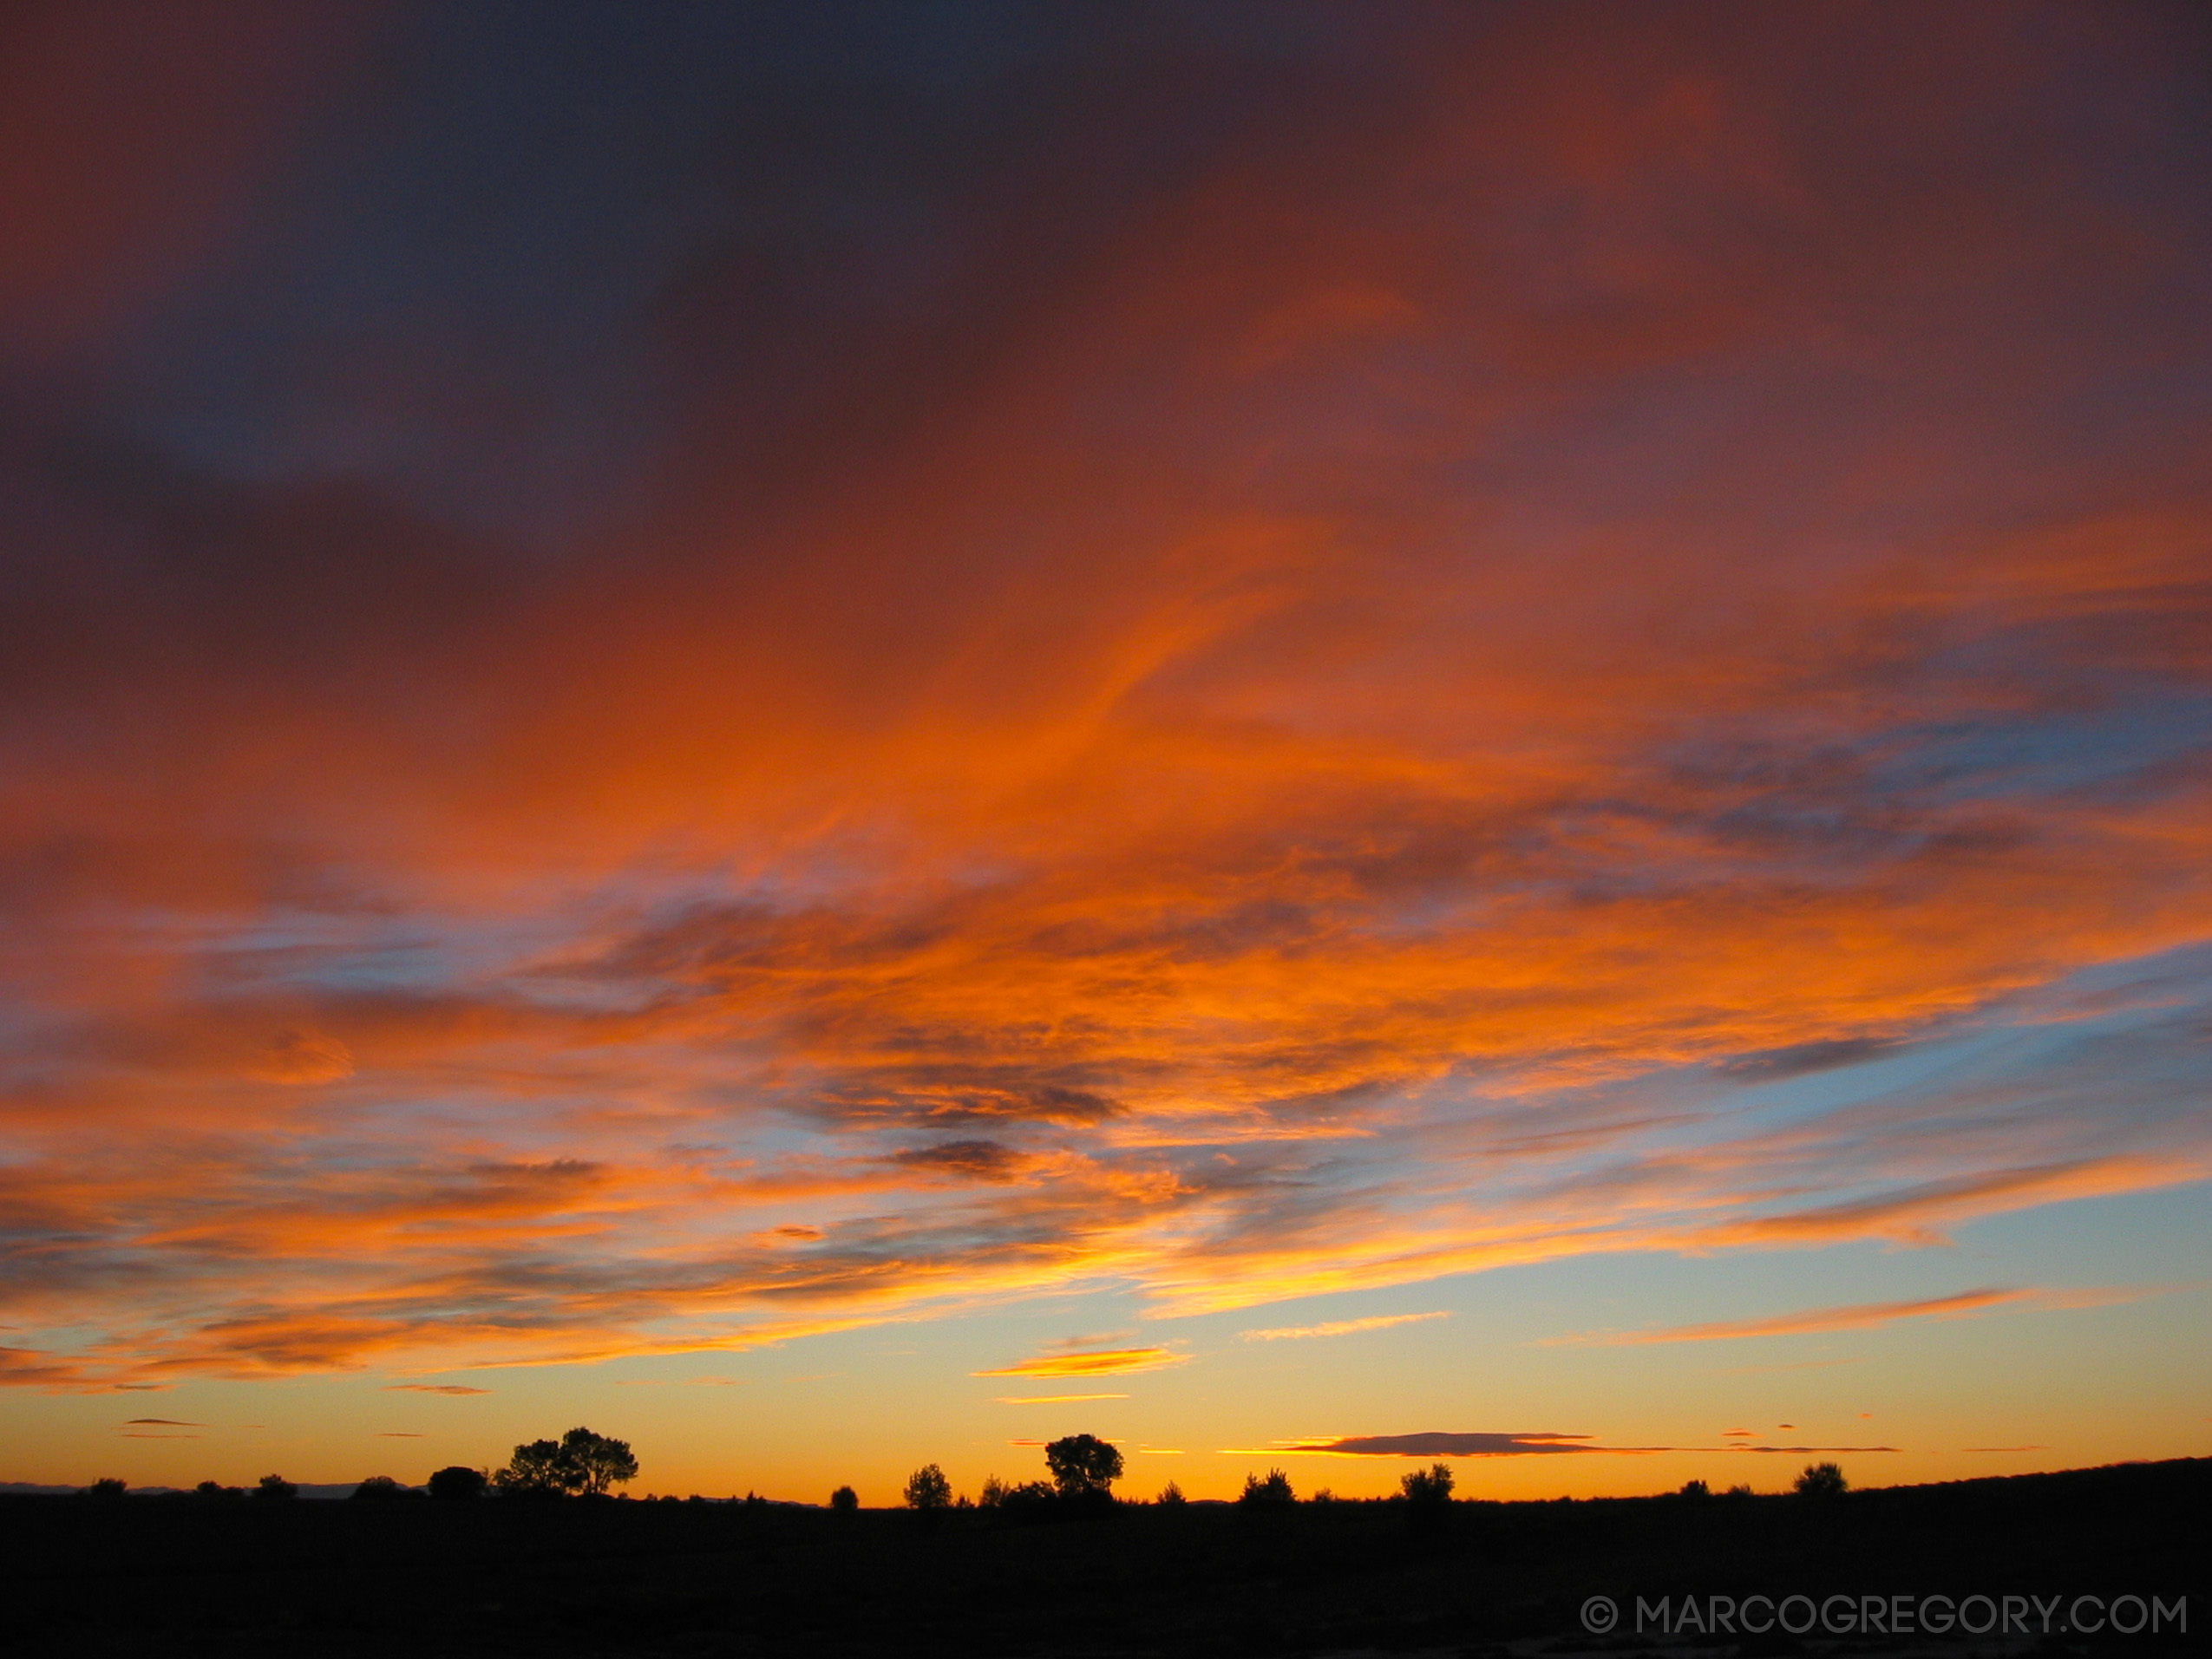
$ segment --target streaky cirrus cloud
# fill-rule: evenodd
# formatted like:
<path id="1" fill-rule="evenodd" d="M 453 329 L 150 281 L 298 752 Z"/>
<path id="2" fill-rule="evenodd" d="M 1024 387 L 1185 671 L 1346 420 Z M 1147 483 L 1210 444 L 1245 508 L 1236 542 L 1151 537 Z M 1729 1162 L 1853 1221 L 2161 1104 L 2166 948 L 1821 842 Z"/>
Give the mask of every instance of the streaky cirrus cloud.
<path id="1" fill-rule="evenodd" d="M 1633 1331 L 1584 1333 L 1545 1339 L 1553 1344 L 1636 1345 L 1731 1340 L 1877 1328 L 1910 1320 L 1964 1318 L 2008 1307 L 2079 1310 L 2111 1306 L 2163 1293 L 2161 1286 L 2109 1286 L 2105 1287 L 1983 1288 L 1934 1297 L 1827 1307 L 1757 1318 L 1715 1322 Z"/>
<path id="2" fill-rule="evenodd" d="M 1155 1347 L 1093 1351 L 1050 1353 L 1006 1367 L 976 1371 L 972 1375 L 981 1376 L 1079 1377 L 1129 1374 L 1158 1369 L 1187 1362 L 1190 1356 Z"/>
<path id="3" fill-rule="evenodd" d="M 2039 1297 L 2035 1289 L 1978 1289 L 1937 1297 L 1830 1307 L 1764 1317 L 1621 1332 L 1589 1333 L 1548 1339 L 1555 1343 L 1631 1345 L 1729 1340 L 1876 1328 L 1911 1319 L 1967 1317 L 1994 1308 L 2023 1303 Z"/>
<path id="4" fill-rule="evenodd" d="M 1298 1327 L 1285 1327 L 1247 1329 L 1239 1333 L 1240 1340 L 1265 1342 L 1324 1337 L 1352 1334 L 1449 1317 L 1449 1310 L 1420 1313 L 1372 1316 Z"/>
<path id="5" fill-rule="evenodd" d="M 387 1391 L 405 1391 L 452 1396 L 468 1396 L 486 1394 L 493 1391 L 485 1388 L 462 1385 L 443 1384 L 387 1384 Z"/>

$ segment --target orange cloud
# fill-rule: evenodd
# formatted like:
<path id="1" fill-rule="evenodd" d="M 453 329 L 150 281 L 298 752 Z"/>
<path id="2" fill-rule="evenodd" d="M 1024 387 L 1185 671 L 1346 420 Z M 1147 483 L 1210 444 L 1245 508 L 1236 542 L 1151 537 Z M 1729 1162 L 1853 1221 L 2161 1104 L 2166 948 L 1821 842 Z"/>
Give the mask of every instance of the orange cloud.
<path id="1" fill-rule="evenodd" d="M 450 291 L 501 319 L 486 330 L 410 296 L 333 329 L 302 270 L 438 271 L 439 248 L 344 239 L 444 215 L 360 206 L 337 161 L 285 150 L 317 78 L 358 42 L 291 23 L 212 56 L 54 14 L 7 61 L 0 187 L 21 229 L 0 254 L 0 1306 L 24 1331 L 0 1382 L 55 1388 L 727 1349 L 1109 1283 L 1166 1314 L 1227 1310 L 1581 1254 L 1931 1244 L 1987 1215 L 2204 1179 L 2211 650 L 2212 504 L 2169 389 L 2196 359 L 2171 300 L 2203 267 L 2189 134 L 2045 99 L 2046 50 L 1972 17 L 1929 30 L 1914 61 L 1823 94 L 1834 30 L 1777 11 L 1723 40 L 1637 18 L 1594 49 L 1571 16 L 1534 10 L 1499 29 L 1439 15 L 1353 57 L 1310 43 L 1294 74 L 1142 40 L 1143 109 L 1056 58 L 1019 107 L 977 104 L 955 159 L 919 132 L 864 183 L 796 165 L 743 254 L 654 202 L 727 201 L 723 173 L 561 199 L 594 228 L 560 257 L 495 217 Z M 2100 34 L 2111 88 L 2147 74 L 2125 19 Z M 1109 1375 L 1138 1346 L 984 1375 Z M 817 127 L 769 100 L 759 118 L 808 157 Z M 1246 1333 L 1266 1342 L 1384 1328 L 1358 1319 Z M 1996 147 L 2029 110 L 2051 153 Z"/>
<path id="2" fill-rule="evenodd" d="M 1048 1355 L 1024 1362 L 1013 1366 L 978 1371 L 972 1375 L 982 1376 L 1077 1377 L 1125 1374 L 1151 1370 L 1188 1362 L 1189 1356 L 1158 1348 L 1132 1349 Z"/>
<path id="3" fill-rule="evenodd" d="M 2099 1159 L 2072 1164 L 2021 1169 L 2002 1169 L 1975 1176 L 1929 1183 L 1870 1199 L 1731 1222 L 1713 1231 L 1717 1242 L 1811 1243 L 1846 1238 L 1892 1237 L 1922 1244 L 1948 1242 L 1933 1224 L 2019 1205 L 2024 1199 L 2056 1199 L 2136 1191 L 2200 1179 L 2201 1168 L 2194 1160 L 2161 1169 L 2143 1159 Z"/>

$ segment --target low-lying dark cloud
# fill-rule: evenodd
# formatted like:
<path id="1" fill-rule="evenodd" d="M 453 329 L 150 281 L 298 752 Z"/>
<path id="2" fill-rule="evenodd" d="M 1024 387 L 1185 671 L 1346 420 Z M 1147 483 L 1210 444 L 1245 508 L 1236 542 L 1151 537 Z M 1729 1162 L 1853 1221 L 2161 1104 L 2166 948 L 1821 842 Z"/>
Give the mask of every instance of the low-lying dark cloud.
<path id="1" fill-rule="evenodd" d="M 1585 1453 L 1636 1453 L 1675 1449 L 1667 1447 L 1613 1447 L 1593 1444 L 1589 1436 L 1539 1433 L 1450 1433 L 1431 1432 L 1408 1434 L 1356 1436 L 1296 1443 L 1282 1447 L 1283 1451 L 1375 1456 L 1433 1457 L 1480 1457 Z"/>
<path id="2" fill-rule="evenodd" d="M 1786 1454 L 1895 1453 L 1900 1448 L 1886 1446 L 1835 1447 L 1751 1445 L 1719 1447 L 1650 1446 L 1629 1447 L 1595 1444 L 1589 1436 L 1528 1433 L 1431 1433 L 1394 1435 L 1357 1436 L 1288 1443 L 1272 1449 L 1281 1453 L 1416 1458 L 1493 1457 L 1580 1453 L 1630 1455 L 1692 1451 L 1731 1451 Z"/>

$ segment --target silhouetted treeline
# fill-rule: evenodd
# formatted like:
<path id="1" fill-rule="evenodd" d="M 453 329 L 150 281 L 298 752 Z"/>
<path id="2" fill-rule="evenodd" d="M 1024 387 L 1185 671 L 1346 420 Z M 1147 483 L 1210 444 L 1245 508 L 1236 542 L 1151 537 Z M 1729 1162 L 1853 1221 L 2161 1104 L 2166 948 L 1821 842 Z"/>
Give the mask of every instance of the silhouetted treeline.
<path id="1" fill-rule="evenodd" d="M 1667 1643 L 1589 1636 L 1580 1611 L 1589 1599 L 1755 1594 L 2186 1596 L 2189 1631 L 2036 1638 L 2039 1656 L 2201 1652 L 2211 1610 L 2204 1582 L 2212 1556 L 2212 1461 L 2195 1460 L 1835 1495 L 1706 1495 L 1527 1504 L 1444 1499 L 1014 1506 L 914 1512 L 731 1502 L 204 1502 L 188 1494 L 119 1502 L 33 1497 L 0 1499 L 9 1654 L 680 1654 L 1208 1656 L 1432 1649 L 1471 1656 L 1652 1650 Z M 2025 1651 L 1966 1640 L 1896 1647 L 1855 1637 L 1850 1653 Z M 1735 1648 L 1746 1659 L 1824 1647 L 1772 1639 Z"/>

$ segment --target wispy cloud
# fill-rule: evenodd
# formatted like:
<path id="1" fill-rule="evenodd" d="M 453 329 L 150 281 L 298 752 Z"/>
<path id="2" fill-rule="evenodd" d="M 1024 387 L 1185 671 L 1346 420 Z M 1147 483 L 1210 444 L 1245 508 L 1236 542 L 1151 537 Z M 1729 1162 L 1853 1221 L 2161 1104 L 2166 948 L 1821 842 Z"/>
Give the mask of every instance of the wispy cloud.
<path id="1" fill-rule="evenodd" d="M 1008 1367 L 978 1370 L 972 1375 L 978 1376 L 1018 1376 L 1047 1378 L 1096 1376 L 1149 1371 L 1187 1362 L 1190 1356 L 1155 1347 L 1044 1355 Z"/>
<path id="2" fill-rule="evenodd" d="M 1618 1346 L 1736 1340 L 1878 1328 L 1910 1320 L 1966 1318 L 2001 1308 L 2025 1306 L 2072 1310 L 2117 1305 L 2159 1293 L 2156 1287 L 2098 1287 L 2058 1290 L 2031 1287 L 2023 1289 L 1983 1288 L 1934 1297 L 1827 1307 L 1746 1320 L 1715 1322 L 1624 1332 L 1593 1332 L 1547 1339 L 1548 1344 Z"/>
<path id="3" fill-rule="evenodd" d="M 1123 1400 L 1131 1396 L 1120 1393 L 1093 1393 L 1090 1394 L 1069 1394 L 1031 1396 L 998 1396 L 995 1402 L 1022 1405 L 1056 1404 L 1096 1401 Z"/>
<path id="4" fill-rule="evenodd" d="M 1449 1317 L 1449 1310 L 1430 1312 L 1376 1316 L 1321 1323 L 1310 1326 L 1249 1329 L 1238 1333 L 1242 1340 L 1266 1342 L 1343 1336 Z"/>
<path id="5" fill-rule="evenodd" d="M 401 1391 L 452 1396 L 468 1396 L 486 1394 L 493 1391 L 485 1388 L 463 1385 L 398 1384 L 387 1386 L 387 1391 Z"/>

